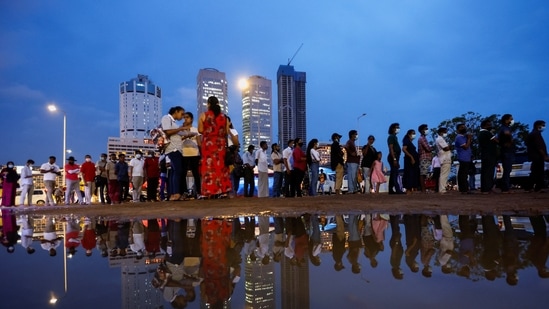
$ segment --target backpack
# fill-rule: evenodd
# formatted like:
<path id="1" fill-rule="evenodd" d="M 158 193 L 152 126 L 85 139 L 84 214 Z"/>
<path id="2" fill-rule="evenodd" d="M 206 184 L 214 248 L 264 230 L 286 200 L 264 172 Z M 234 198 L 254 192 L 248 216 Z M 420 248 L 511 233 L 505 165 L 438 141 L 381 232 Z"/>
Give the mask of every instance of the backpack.
<path id="1" fill-rule="evenodd" d="M 151 139 L 156 146 L 157 150 L 163 153 L 165 149 L 170 142 L 170 141 L 165 133 L 162 128 L 162 124 L 159 124 L 158 126 L 150 130 L 149 133 Z"/>

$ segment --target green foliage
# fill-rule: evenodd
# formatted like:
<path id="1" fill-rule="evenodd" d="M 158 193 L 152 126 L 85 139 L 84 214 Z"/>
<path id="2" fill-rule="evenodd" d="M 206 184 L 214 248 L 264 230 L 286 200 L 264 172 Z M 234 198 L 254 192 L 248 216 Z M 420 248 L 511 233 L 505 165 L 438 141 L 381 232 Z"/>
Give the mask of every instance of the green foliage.
<path id="1" fill-rule="evenodd" d="M 458 124 L 464 123 L 466 125 L 468 132 L 472 134 L 472 140 L 471 147 L 474 159 L 480 158 L 478 139 L 478 133 L 480 130 L 480 124 L 485 119 L 490 119 L 493 126 L 493 131 L 496 135 L 501 126 L 500 122 L 501 116 L 498 114 L 493 114 L 487 117 L 485 117 L 477 113 L 469 111 L 469 112 L 453 118 L 442 121 L 437 127 L 431 129 L 431 136 L 434 140 L 436 137 L 438 128 L 445 127 L 448 129 L 448 134 L 447 141 L 453 145 L 457 134 L 456 130 Z M 525 151 L 526 148 L 525 141 L 529 131 L 528 125 L 516 121 L 511 128 L 513 132 L 513 136 L 517 151 Z"/>

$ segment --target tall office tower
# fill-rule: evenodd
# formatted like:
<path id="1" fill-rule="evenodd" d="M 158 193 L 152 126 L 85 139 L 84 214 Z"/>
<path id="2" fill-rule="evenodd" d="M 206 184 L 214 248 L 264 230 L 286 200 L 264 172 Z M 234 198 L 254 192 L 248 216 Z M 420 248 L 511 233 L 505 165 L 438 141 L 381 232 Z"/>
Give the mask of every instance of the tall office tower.
<path id="1" fill-rule="evenodd" d="M 244 308 L 276 308 L 275 297 L 275 264 L 273 261 L 263 266 L 261 259 L 253 261 L 248 257 L 245 263 L 245 304 Z"/>
<path id="2" fill-rule="evenodd" d="M 254 145 L 258 148 L 260 141 L 267 141 L 269 146 L 272 141 L 272 112 L 271 108 L 272 104 L 272 81 L 260 76 L 252 76 L 247 79 L 247 84 L 242 90 L 242 132 L 244 145 Z"/>
<path id="3" fill-rule="evenodd" d="M 120 109 L 120 138 L 125 139 L 143 139 L 148 137 L 148 132 L 159 124 L 162 116 L 162 102 L 161 89 L 149 79 L 147 75 L 138 74 L 137 78 L 134 78 L 128 81 L 120 83 L 119 107 Z"/>
<path id="4" fill-rule="evenodd" d="M 278 142 L 285 145 L 289 139 L 300 138 L 306 143 L 307 142 L 306 121 L 306 72 L 296 72 L 293 66 L 289 65 L 280 65 L 277 74 L 278 96 Z"/>
<path id="5" fill-rule="evenodd" d="M 306 309 L 310 308 L 309 281 L 309 259 L 307 254 L 305 254 L 305 260 L 303 264 L 299 266 L 293 265 L 290 264 L 290 260 L 286 258 L 282 258 L 280 263 L 281 271 L 281 292 L 282 296 L 281 303 L 281 308 L 292 309 Z"/>
<path id="6" fill-rule="evenodd" d="M 212 68 L 199 69 L 197 80 L 197 115 L 199 115 L 207 110 L 207 99 L 211 96 L 217 97 L 219 101 L 222 113 L 228 114 L 228 87 L 225 73 Z"/>

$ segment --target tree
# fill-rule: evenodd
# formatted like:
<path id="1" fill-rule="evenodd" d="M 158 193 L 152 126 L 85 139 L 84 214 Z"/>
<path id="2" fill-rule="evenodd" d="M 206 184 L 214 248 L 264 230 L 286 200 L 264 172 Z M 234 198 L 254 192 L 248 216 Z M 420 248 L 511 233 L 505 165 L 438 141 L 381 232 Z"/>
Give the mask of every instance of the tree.
<path id="1" fill-rule="evenodd" d="M 437 128 L 430 129 L 434 141 L 436 137 L 438 128 L 445 127 L 448 129 L 448 141 L 454 142 L 457 134 L 456 129 L 458 124 L 464 123 L 466 125 L 467 129 L 472 135 L 472 140 L 471 147 L 474 160 L 480 158 L 480 154 L 478 140 L 478 133 L 480 130 L 480 124 L 485 119 L 490 119 L 492 123 L 494 132 L 497 133 L 501 126 L 500 122 L 501 116 L 497 114 L 493 114 L 487 117 L 482 116 L 477 113 L 469 111 L 469 112 L 453 118 L 442 121 Z M 526 147 L 525 142 L 529 132 L 529 126 L 519 122 L 515 122 L 512 127 L 513 135 L 517 151 L 525 151 Z"/>

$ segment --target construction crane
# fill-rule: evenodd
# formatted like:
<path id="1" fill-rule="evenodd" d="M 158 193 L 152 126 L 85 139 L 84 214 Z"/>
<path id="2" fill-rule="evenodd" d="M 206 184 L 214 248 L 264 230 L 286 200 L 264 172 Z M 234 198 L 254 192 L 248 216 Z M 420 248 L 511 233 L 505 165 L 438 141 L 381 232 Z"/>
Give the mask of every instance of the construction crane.
<path id="1" fill-rule="evenodd" d="M 292 57 L 288 60 L 288 64 L 287 65 L 289 66 L 295 57 L 302 47 L 303 45 L 303 43 L 301 43 L 301 44 Z"/>

